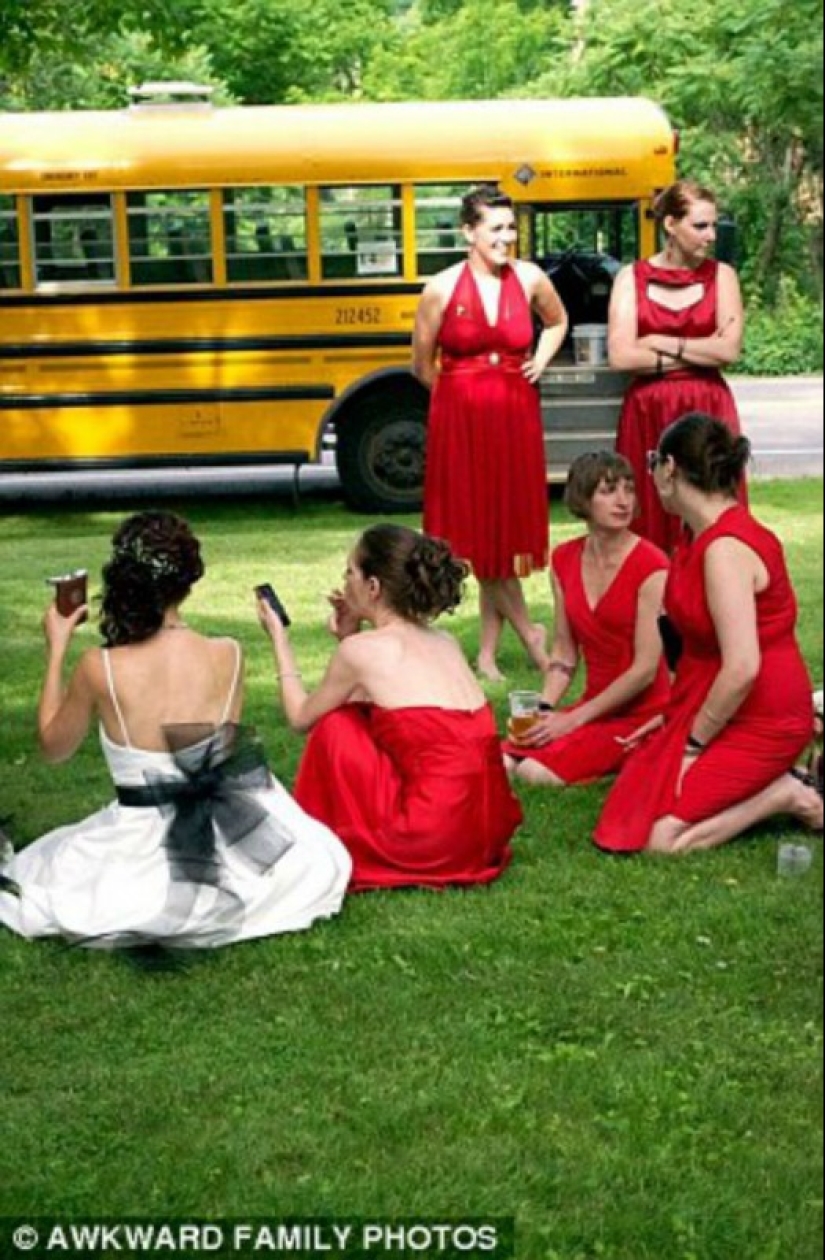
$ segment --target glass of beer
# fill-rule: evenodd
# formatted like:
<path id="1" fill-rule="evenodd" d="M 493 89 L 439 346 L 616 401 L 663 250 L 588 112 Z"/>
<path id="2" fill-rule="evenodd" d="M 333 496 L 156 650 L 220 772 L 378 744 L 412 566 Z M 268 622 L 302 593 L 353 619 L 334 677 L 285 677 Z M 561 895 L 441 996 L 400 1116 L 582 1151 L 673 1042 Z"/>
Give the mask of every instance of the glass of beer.
<path id="1" fill-rule="evenodd" d="M 54 588 L 56 604 L 59 614 L 65 618 L 71 617 L 77 610 L 88 602 L 88 574 L 86 570 L 77 571 L 48 579 L 46 583 Z M 84 615 L 83 621 L 88 618 Z"/>
<path id="2" fill-rule="evenodd" d="M 517 741 L 524 738 L 534 727 L 541 714 L 542 698 L 538 692 L 519 691 L 511 693 L 509 698 L 510 716 L 510 729 L 512 737 Z"/>

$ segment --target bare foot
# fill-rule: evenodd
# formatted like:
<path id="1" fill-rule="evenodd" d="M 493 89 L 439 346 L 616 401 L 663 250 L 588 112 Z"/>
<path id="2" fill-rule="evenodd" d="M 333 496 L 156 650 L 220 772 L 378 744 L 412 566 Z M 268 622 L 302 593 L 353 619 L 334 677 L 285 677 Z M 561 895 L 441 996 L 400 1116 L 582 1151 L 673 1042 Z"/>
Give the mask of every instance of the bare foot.
<path id="1" fill-rule="evenodd" d="M 494 659 L 483 658 L 479 657 L 477 664 L 477 673 L 483 679 L 492 683 L 501 683 L 506 681 L 506 677 L 499 669 Z"/>
<path id="2" fill-rule="evenodd" d="M 540 672 L 546 673 L 550 661 L 547 651 L 548 633 L 546 627 L 539 625 L 533 625 L 528 637 L 528 654 L 532 662 Z"/>

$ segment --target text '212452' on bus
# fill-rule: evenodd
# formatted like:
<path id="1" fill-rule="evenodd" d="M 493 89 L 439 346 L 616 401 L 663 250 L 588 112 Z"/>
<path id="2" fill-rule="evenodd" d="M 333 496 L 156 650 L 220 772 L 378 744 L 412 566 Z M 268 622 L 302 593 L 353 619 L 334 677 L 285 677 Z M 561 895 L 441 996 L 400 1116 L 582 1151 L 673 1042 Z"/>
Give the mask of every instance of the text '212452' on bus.
<path id="1" fill-rule="evenodd" d="M 425 465 L 427 397 L 410 373 L 410 350 L 418 297 L 428 277 L 466 255 L 458 220 L 461 198 L 474 185 L 494 182 L 516 201 L 520 254 L 546 267 L 568 308 L 573 328 L 605 322 L 612 279 L 622 264 L 655 250 L 654 198 L 675 176 L 676 136 L 660 107 L 642 99 L 216 108 L 192 85 L 149 85 L 122 111 L 0 115 L 0 475 L 31 471 L 285 464 L 300 468 L 334 443 L 345 498 L 354 508 L 374 512 L 414 510 L 420 503 Z M 542 381 L 549 476 L 560 477 L 580 450 L 612 442 L 624 382 L 601 361 L 581 364 L 568 350 Z"/>

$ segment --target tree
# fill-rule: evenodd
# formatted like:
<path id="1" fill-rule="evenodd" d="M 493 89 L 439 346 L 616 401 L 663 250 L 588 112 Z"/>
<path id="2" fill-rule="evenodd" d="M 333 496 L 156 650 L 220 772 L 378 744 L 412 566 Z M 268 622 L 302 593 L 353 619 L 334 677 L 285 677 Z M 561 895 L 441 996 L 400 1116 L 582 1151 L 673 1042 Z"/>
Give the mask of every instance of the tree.
<path id="1" fill-rule="evenodd" d="M 728 0 L 723 9 L 713 0 L 695 0 L 688 9 L 678 0 L 639 0 L 631 7 L 622 0 L 592 0 L 581 30 L 583 38 L 577 58 L 570 58 L 563 73 L 540 75 L 529 87 L 530 94 L 645 94 L 660 100 L 683 135 L 682 171 L 714 183 L 740 218 L 746 250 L 745 276 L 753 291 L 774 299 L 784 270 L 821 283 L 822 227 L 822 30 L 820 0 L 799 0 L 790 8 L 780 0 Z"/>

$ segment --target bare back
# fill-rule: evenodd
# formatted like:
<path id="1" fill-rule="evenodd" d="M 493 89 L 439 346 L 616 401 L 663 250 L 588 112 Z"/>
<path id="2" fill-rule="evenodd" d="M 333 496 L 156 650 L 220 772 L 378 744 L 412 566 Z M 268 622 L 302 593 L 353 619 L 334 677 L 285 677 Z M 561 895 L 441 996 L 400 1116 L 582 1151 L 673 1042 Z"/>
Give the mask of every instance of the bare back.
<path id="1" fill-rule="evenodd" d="M 90 666 L 97 708 L 106 734 L 115 744 L 127 744 L 146 751 L 165 751 L 163 732 L 165 726 L 180 724 L 200 724 L 217 725 L 225 721 L 240 721 L 243 705 L 242 658 L 239 646 L 233 640 L 207 638 L 184 629 L 159 633 L 144 644 L 116 648 L 107 653 L 96 652 Z"/>
<path id="2" fill-rule="evenodd" d="M 486 698 L 471 670 L 457 641 L 449 635 L 439 630 L 397 623 L 381 629 L 363 633 L 348 642 L 366 699 L 380 707 L 392 710 L 407 708 L 436 707 L 451 711 L 474 712 L 485 706 Z"/>

